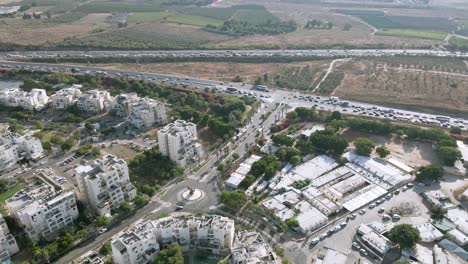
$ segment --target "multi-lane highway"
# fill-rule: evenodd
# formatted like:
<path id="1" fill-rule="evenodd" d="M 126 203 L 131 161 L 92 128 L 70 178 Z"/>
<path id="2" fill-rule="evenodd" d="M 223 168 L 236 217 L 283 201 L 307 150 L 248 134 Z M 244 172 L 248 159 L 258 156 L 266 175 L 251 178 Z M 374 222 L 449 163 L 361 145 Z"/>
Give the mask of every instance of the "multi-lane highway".
<path id="1" fill-rule="evenodd" d="M 313 50 L 152 50 L 143 50 L 139 51 L 135 50 L 127 51 L 118 50 L 110 51 L 32 51 L 10 52 L 0 52 L 0 59 L 37 58 L 59 58 L 74 57 L 91 58 L 114 57 L 153 57 L 157 58 L 172 57 L 186 58 L 197 57 L 269 57 L 275 56 L 294 57 L 351 57 L 374 56 L 392 56 L 396 55 L 419 56 L 463 57 L 468 57 L 468 53 L 464 52 L 426 49 L 315 49 Z"/>
<path id="2" fill-rule="evenodd" d="M 294 107 L 303 106 L 308 107 L 315 106 L 318 110 L 331 111 L 339 111 L 344 114 L 377 118 L 423 125 L 449 128 L 454 127 L 458 127 L 464 130 L 468 130 L 468 113 L 461 111 L 450 116 L 408 110 L 401 108 L 379 106 L 379 105 L 323 96 L 313 96 L 309 94 L 302 94 L 298 92 L 276 89 L 269 92 L 254 91 L 250 85 L 244 85 L 237 83 L 228 83 L 185 76 L 179 76 L 149 73 L 144 73 L 105 69 L 93 67 L 81 66 L 72 66 L 61 64 L 49 64 L 22 62 L 11 62 L 1 61 L 0 67 L 15 68 L 20 68 L 32 70 L 72 72 L 72 71 L 89 74 L 97 74 L 118 77 L 126 77 L 132 79 L 139 79 L 154 82 L 183 86 L 195 89 L 216 89 L 222 92 L 229 92 L 237 95 L 252 96 L 260 99 L 267 103 L 284 103 Z"/>

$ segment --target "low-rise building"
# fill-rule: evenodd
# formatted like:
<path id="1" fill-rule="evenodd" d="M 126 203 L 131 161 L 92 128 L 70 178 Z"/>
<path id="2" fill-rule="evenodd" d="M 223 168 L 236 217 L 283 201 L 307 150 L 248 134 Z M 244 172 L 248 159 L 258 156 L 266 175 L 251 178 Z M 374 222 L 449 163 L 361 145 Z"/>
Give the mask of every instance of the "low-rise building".
<path id="1" fill-rule="evenodd" d="M 158 136 L 159 150 L 163 155 L 167 156 L 178 165 L 183 166 L 197 161 L 202 153 L 201 145 L 198 142 L 196 124 L 182 120 L 177 120 L 158 131 Z"/>
<path id="2" fill-rule="evenodd" d="M 29 92 L 23 91 L 17 88 L 11 88 L 13 89 L 8 89 L 0 91 L 0 104 L 7 107 L 16 107 L 21 108 L 27 110 L 41 110 L 46 106 L 49 101 L 49 97 L 44 89 L 33 89 Z"/>
<path id="3" fill-rule="evenodd" d="M 0 213 L 0 263 L 12 263 L 10 257 L 20 251 L 17 243 L 15 239 L 10 233 L 9 229 L 2 215 Z"/>
<path id="4" fill-rule="evenodd" d="M 80 95 L 77 101 L 77 108 L 84 112 L 97 113 L 106 111 L 112 103 L 112 98 L 109 92 L 101 90 L 90 90 L 85 92 Z"/>
<path id="5" fill-rule="evenodd" d="M 125 201 L 130 201 L 134 199 L 136 195 L 136 189 L 130 181 L 127 163 L 123 160 L 109 154 L 100 159 L 96 160 L 92 165 L 83 165 L 75 168 L 74 174 L 75 180 L 77 184 L 81 195 L 80 197 L 84 200 L 100 215 L 110 215 L 112 208 L 117 208 Z"/>
<path id="6" fill-rule="evenodd" d="M 68 107 L 70 106 L 77 101 L 77 100 L 81 95 L 81 91 L 82 85 L 72 85 L 72 86 L 60 90 L 50 96 L 51 105 L 53 109 L 58 110 L 64 110 Z"/>
<path id="7" fill-rule="evenodd" d="M 262 236 L 258 232 L 252 231 L 240 231 L 236 236 L 236 237 L 229 261 L 229 263 L 234 264 L 275 264 L 280 262 L 278 258 L 268 243 L 263 240 Z"/>
<path id="8" fill-rule="evenodd" d="M 431 224 L 429 223 L 424 223 L 419 225 L 415 226 L 419 231 L 421 237 L 421 241 L 424 242 L 432 242 L 436 241 L 441 240 L 444 236 L 440 231 Z"/>
<path id="9" fill-rule="evenodd" d="M 64 229 L 73 224 L 73 221 L 79 216 L 74 193 L 71 191 L 56 190 L 53 186 L 36 178 L 32 183 L 14 195 L 6 201 L 6 207 L 31 240 L 36 241 L 42 238 L 50 240 L 56 237 Z"/>
<path id="10" fill-rule="evenodd" d="M 7 132 L 0 135 L 0 171 L 10 168 L 14 167 L 19 161 L 24 160 L 36 160 L 40 158 L 44 155 L 44 150 L 43 150 L 41 141 L 38 138 L 30 136 L 26 136 L 11 132 Z"/>
<path id="11" fill-rule="evenodd" d="M 468 236 L 464 233 L 457 229 L 455 229 L 448 231 L 446 234 L 448 238 L 449 238 L 460 246 L 462 247 L 468 244 Z"/>
<path id="12" fill-rule="evenodd" d="M 235 189 L 239 188 L 240 183 L 241 183 L 250 171 L 252 164 L 261 159 L 261 157 L 256 155 L 253 155 L 240 164 L 238 168 L 233 172 L 225 183 L 228 188 Z"/>
<path id="13" fill-rule="evenodd" d="M 151 263 L 156 258 L 159 251 L 175 243 L 179 244 L 183 251 L 194 250 L 202 250 L 214 254 L 228 254 L 233 245 L 234 233 L 235 232 L 234 221 L 226 217 L 215 215 L 207 215 L 199 217 L 185 215 L 174 217 L 170 216 L 154 221 L 150 221 L 138 222 L 127 230 L 115 235 L 112 242 L 113 261 L 118 264 Z"/>
<path id="14" fill-rule="evenodd" d="M 371 227 L 365 224 L 361 224 L 358 229 L 357 232 L 361 237 L 362 241 L 370 248 L 374 251 L 380 256 L 383 256 L 389 250 L 390 250 L 393 245 L 391 241 L 380 233 Z"/>

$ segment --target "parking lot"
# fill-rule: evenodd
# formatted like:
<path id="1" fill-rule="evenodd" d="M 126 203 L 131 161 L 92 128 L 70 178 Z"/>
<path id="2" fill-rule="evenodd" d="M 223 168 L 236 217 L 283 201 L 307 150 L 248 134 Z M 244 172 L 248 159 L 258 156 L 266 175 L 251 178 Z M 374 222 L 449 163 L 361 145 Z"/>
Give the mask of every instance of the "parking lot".
<path id="1" fill-rule="evenodd" d="M 423 203 L 421 196 L 416 192 L 417 188 L 411 188 L 406 191 L 402 191 L 398 194 L 393 196 L 389 199 L 384 199 L 384 202 L 370 209 L 367 206 L 363 214 L 356 212 L 356 218 L 347 222 L 346 226 L 338 231 L 333 231 L 338 224 L 345 222 L 344 218 L 336 220 L 323 229 L 316 232 L 302 241 L 290 241 L 285 244 L 286 256 L 296 263 L 311 263 L 313 256 L 316 256 L 319 249 L 325 246 L 339 251 L 344 253 L 348 253 L 364 257 L 361 253 L 352 248 L 353 239 L 360 224 L 366 224 L 375 221 L 381 222 L 384 215 L 393 207 L 398 207 L 410 200 L 415 209 L 413 215 L 402 215 L 400 220 L 389 220 L 396 224 L 405 223 L 410 223 L 415 225 L 427 222 L 429 218 L 429 211 Z M 313 243 L 314 238 L 318 238 L 322 235 L 326 238 L 317 243 Z M 385 208 L 385 213 L 378 212 L 381 207 Z M 324 236 L 329 232 L 330 230 L 330 235 Z"/>

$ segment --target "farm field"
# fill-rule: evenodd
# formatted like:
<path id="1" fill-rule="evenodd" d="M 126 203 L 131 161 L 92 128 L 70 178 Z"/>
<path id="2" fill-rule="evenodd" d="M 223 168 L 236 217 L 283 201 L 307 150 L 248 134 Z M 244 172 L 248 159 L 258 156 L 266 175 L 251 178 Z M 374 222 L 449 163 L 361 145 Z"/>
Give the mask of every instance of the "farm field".
<path id="1" fill-rule="evenodd" d="M 223 21 L 207 17 L 170 12 L 143 12 L 141 13 L 134 13 L 128 17 L 128 22 L 169 22 L 183 24 L 198 26 L 214 25 L 218 26 L 222 25 Z"/>
<path id="2" fill-rule="evenodd" d="M 459 38 L 455 37 L 452 37 L 449 41 L 449 43 L 453 46 L 457 48 L 466 49 L 464 50 L 468 49 L 468 40 L 466 39 Z"/>
<path id="3" fill-rule="evenodd" d="M 235 63 L 205 62 L 168 63 L 152 63 L 136 65 L 137 64 L 98 64 L 97 67 L 101 67 L 124 70 L 144 72 L 152 72 L 164 74 L 170 74 L 223 81 L 232 81 L 235 76 L 239 75 L 243 80 L 243 82 L 252 84 L 258 77 L 266 73 L 273 78 L 277 75 L 292 71 L 297 68 L 301 68 L 309 66 L 312 69 L 318 69 L 323 70 L 327 68 L 330 62 L 327 59 L 322 61 L 317 61 L 290 63 Z"/>
<path id="4" fill-rule="evenodd" d="M 397 36 L 410 37 L 427 39 L 442 40 L 447 36 L 447 33 L 437 31 L 419 30 L 405 29 L 384 29 L 377 32 L 378 35 Z"/>
<path id="5" fill-rule="evenodd" d="M 172 23 L 144 23 L 129 27 L 91 35 L 80 38 L 69 39 L 57 45 L 62 47 L 79 48 L 89 47 L 107 49 L 111 48 L 130 49 L 179 49 L 183 48 L 190 49 L 197 48 L 210 42 L 215 42 L 229 39 L 229 37 L 207 32 L 197 27 L 186 25 L 180 25 Z"/>
<path id="6" fill-rule="evenodd" d="M 100 28 L 103 29 L 110 26 L 105 21 L 109 14 L 89 14 L 79 18 L 75 21 L 67 23 L 39 23 L 36 21 L 30 21 L 19 19 L 0 19 L 1 26 L 0 29 L 0 38 L 1 42 L 14 43 L 25 45 L 51 45 L 69 38 L 80 37 L 92 34 L 93 30 Z M 66 18 L 59 15 L 59 17 L 53 17 L 52 20 L 57 19 L 70 19 L 70 17 Z M 75 17 L 71 17 L 72 19 L 76 19 Z"/>
<path id="7" fill-rule="evenodd" d="M 372 102 L 401 105 L 406 105 L 412 107 L 421 107 L 429 109 L 445 109 L 453 111 L 468 111 L 468 76 L 466 72 L 468 67 L 463 61 L 454 59 L 426 58 L 419 60 L 415 58 L 412 62 L 409 58 L 398 63 L 397 59 L 377 58 L 372 60 L 358 59 L 340 65 L 336 69 L 345 73 L 343 81 L 331 94 L 344 98 Z"/>
<path id="8" fill-rule="evenodd" d="M 147 4 L 143 5 L 136 5 L 123 3 L 107 2 L 90 2 L 77 7 L 75 11 L 89 13 L 100 13 L 123 12 L 155 12 L 164 10 L 158 5 L 151 5 Z"/>

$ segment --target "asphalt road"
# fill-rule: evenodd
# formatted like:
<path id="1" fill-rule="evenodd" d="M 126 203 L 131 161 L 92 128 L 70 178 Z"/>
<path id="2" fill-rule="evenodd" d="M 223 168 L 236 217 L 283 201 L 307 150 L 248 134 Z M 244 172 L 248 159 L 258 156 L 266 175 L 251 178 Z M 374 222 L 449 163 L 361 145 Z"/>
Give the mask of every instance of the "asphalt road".
<path id="1" fill-rule="evenodd" d="M 302 57 L 309 56 L 326 57 L 347 56 L 351 57 L 407 55 L 407 56 L 426 55 L 446 57 L 450 56 L 457 57 L 468 57 L 468 53 L 464 52 L 456 52 L 443 50 L 421 49 L 319 49 L 309 50 L 304 50 L 178 50 L 131 50 L 127 51 L 117 50 L 111 51 L 107 50 L 99 51 L 32 51 L 10 52 L 0 52 L 0 58 L 8 59 L 29 58 L 46 58 L 77 57 L 92 58 L 105 57 L 177 57 L 181 58 L 186 57 L 269 57 L 273 56 L 294 57 Z"/>

